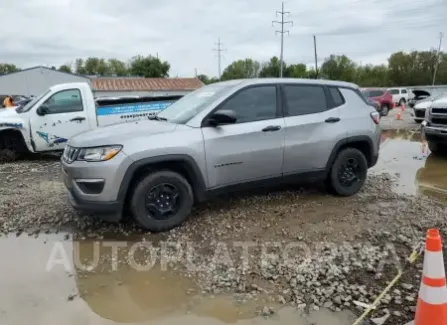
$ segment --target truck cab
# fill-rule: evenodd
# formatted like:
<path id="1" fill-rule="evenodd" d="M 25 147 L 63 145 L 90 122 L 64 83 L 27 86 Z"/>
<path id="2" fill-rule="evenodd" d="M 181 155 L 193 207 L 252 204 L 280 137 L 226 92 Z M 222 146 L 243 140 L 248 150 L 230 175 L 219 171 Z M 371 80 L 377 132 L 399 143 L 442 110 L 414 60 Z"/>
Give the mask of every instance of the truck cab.
<path id="1" fill-rule="evenodd" d="M 76 135 L 108 125 L 148 118 L 171 104 L 183 96 L 159 97 L 142 97 L 108 98 L 95 99 L 88 83 L 68 83 L 53 86 L 41 95 L 36 97 L 25 105 L 0 111 L 0 151 L 18 154 L 25 152 L 36 152 L 63 151 L 68 140 Z"/>

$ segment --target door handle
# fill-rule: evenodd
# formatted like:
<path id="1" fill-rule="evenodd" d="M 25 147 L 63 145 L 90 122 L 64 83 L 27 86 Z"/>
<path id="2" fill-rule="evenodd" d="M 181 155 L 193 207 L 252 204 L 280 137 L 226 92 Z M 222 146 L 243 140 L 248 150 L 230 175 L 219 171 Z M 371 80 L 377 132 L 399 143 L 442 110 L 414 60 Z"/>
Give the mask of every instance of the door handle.
<path id="1" fill-rule="evenodd" d="M 340 121 L 340 118 L 335 117 L 331 117 L 327 119 L 324 121 L 327 123 L 335 123 Z"/>
<path id="2" fill-rule="evenodd" d="M 84 117 L 76 117 L 72 119 L 71 118 L 70 122 L 77 121 L 81 122 L 82 121 L 83 121 L 87 119 Z"/>
<path id="3" fill-rule="evenodd" d="M 261 130 L 264 132 L 272 132 L 277 131 L 281 129 L 281 126 L 277 125 L 276 126 L 272 125 L 268 126 Z"/>

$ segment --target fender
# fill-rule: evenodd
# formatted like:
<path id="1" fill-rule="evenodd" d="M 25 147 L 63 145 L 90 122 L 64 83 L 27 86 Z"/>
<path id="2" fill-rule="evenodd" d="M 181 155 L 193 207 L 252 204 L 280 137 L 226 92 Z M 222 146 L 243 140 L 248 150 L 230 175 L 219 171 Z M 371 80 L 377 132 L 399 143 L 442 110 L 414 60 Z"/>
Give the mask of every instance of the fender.
<path id="1" fill-rule="evenodd" d="M 201 171 L 194 159 L 190 156 L 185 154 L 174 154 L 172 155 L 164 155 L 146 158 L 133 162 L 126 172 L 121 183 L 118 195 L 118 201 L 124 203 L 132 180 L 138 169 L 145 166 L 149 166 L 162 163 L 181 163 L 185 168 L 189 176 L 196 200 L 200 201 L 204 200 L 206 196 L 206 183 Z"/>
<path id="2" fill-rule="evenodd" d="M 30 136 L 30 132 L 27 127 L 23 120 L 17 118 L 11 119 L 2 119 L 2 117 L 0 114 L 0 138 L 2 135 L 3 131 L 10 130 L 15 130 L 20 132 L 29 151 L 34 153 L 35 152 Z"/>
<path id="3" fill-rule="evenodd" d="M 371 167 L 374 165 L 374 146 L 373 142 L 370 137 L 366 136 L 351 136 L 353 137 L 348 137 L 341 140 L 337 142 L 332 151 L 326 166 L 326 171 L 329 172 L 338 152 L 339 152 L 341 148 L 347 146 L 351 143 L 357 143 L 361 142 L 369 144 L 368 145 L 369 157 L 365 157 L 367 158 L 368 166 Z"/>

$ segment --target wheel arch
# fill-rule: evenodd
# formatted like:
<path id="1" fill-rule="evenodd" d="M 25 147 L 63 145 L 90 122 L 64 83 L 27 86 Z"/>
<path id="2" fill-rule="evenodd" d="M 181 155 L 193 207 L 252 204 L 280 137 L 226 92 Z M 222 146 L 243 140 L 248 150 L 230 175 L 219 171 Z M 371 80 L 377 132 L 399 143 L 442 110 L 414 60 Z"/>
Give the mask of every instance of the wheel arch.
<path id="1" fill-rule="evenodd" d="M 327 174 L 331 169 L 331 167 L 334 162 L 337 155 L 340 151 L 346 148 L 356 148 L 364 154 L 368 164 L 368 168 L 369 168 L 375 165 L 374 146 L 373 142 L 370 137 L 366 136 L 355 136 L 340 140 L 337 142 L 332 151 L 326 166 Z"/>
<path id="2" fill-rule="evenodd" d="M 178 154 L 180 155 L 165 155 L 146 158 L 133 162 L 127 170 L 122 180 L 118 194 L 118 200 L 126 206 L 131 192 L 138 180 L 144 175 L 154 170 L 169 170 L 177 172 L 186 178 L 190 184 L 193 190 L 195 201 L 203 201 L 205 198 L 206 186 L 204 178 L 199 167 L 193 158 L 188 155 Z"/>

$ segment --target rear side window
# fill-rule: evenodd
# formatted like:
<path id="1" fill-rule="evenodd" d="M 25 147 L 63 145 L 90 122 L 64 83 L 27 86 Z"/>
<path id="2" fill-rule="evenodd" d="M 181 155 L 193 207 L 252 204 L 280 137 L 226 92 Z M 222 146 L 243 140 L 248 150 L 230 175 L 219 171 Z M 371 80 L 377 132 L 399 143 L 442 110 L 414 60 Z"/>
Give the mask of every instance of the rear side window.
<path id="1" fill-rule="evenodd" d="M 390 89 L 389 92 L 393 95 L 399 94 L 399 89 Z"/>
<path id="2" fill-rule="evenodd" d="M 297 85 L 286 85 L 283 87 L 284 93 L 284 97 L 287 110 L 289 116 L 294 116 L 318 113 L 321 112 L 326 111 L 328 108 L 325 92 L 323 86 Z"/>
<path id="3" fill-rule="evenodd" d="M 330 95 L 332 98 L 332 107 L 337 107 L 342 105 L 345 103 L 344 99 L 341 94 L 338 88 L 333 87 L 329 87 L 329 91 Z"/>
<path id="4" fill-rule="evenodd" d="M 407 90 L 404 89 L 402 90 L 401 91 L 402 94 L 407 94 Z"/>

